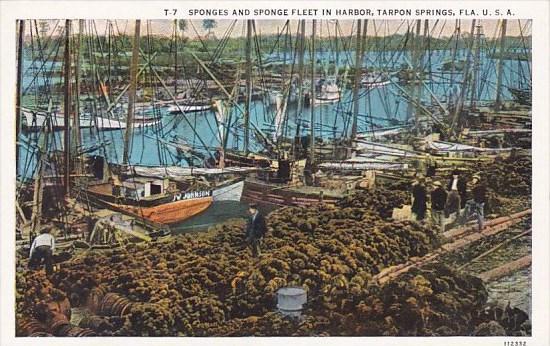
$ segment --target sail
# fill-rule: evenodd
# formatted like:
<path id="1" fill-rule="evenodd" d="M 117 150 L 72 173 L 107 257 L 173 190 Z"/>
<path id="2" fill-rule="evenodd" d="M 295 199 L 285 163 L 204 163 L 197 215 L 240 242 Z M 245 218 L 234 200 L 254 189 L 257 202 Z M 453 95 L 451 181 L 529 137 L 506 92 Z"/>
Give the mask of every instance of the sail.
<path id="1" fill-rule="evenodd" d="M 282 134 L 282 127 L 286 105 L 281 94 L 277 94 L 276 97 L 276 105 L 275 126 L 275 130 L 273 134 L 273 141 L 276 142 L 278 137 Z"/>
<path id="2" fill-rule="evenodd" d="M 258 168 L 254 167 L 237 167 L 215 168 L 203 168 L 171 166 L 162 167 L 132 166 L 133 174 L 145 177 L 164 178 L 168 178 L 176 180 L 192 176 L 203 175 L 207 176 L 212 175 L 230 174 L 239 173 L 248 173 L 258 171 Z"/>
<path id="3" fill-rule="evenodd" d="M 225 124 L 227 117 L 227 110 L 228 112 L 227 105 L 221 100 L 219 99 L 214 101 L 214 110 L 218 125 L 218 136 L 221 144 L 223 141 L 225 137 Z"/>

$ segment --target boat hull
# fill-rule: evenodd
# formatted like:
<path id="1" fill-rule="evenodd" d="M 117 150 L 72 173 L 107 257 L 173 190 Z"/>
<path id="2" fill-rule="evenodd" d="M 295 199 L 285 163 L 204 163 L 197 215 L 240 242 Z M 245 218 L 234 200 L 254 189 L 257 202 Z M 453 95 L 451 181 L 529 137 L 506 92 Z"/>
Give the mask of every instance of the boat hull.
<path id="1" fill-rule="evenodd" d="M 211 105 L 207 104 L 194 104 L 196 105 L 190 104 L 183 104 L 178 107 L 175 105 L 169 106 L 167 110 L 170 114 L 181 114 L 182 112 L 186 113 L 199 112 L 206 111 L 211 109 Z"/>
<path id="2" fill-rule="evenodd" d="M 138 200 L 130 199 L 125 199 L 121 200 L 110 192 L 112 188 L 110 184 L 97 184 L 88 187 L 85 191 L 86 197 L 88 201 L 96 205 L 141 218 L 154 224 L 169 224 L 181 222 L 204 211 L 212 204 L 213 200 L 212 191 L 204 191 L 181 193 L 176 196 L 168 195 L 161 196 L 153 200 L 149 199 Z"/>
<path id="3" fill-rule="evenodd" d="M 339 95 L 337 96 L 321 98 L 316 98 L 314 99 L 314 103 L 315 105 L 322 104 L 329 104 L 336 103 L 340 101 L 340 97 Z"/>
<path id="4" fill-rule="evenodd" d="M 390 82 L 389 80 L 385 80 L 387 81 L 371 82 L 363 82 L 360 84 L 364 87 L 369 89 L 374 88 L 385 86 L 391 83 Z"/>
<path id="5" fill-rule="evenodd" d="M 235 183 L 220 188 L 214 189 L 213 194 L 213 201 L 240 201 L 241 199 L 244 187 L 244 179 Z"/>
<path id="6" fill-rule="evenodd" d="M 118 204 L 108 203 L 111 206 L 125 211 L 129 213 L 156 223 L 167 224 L 171 224 L 181 222 L 190 218 L 206 210 L 213 203 L 213 197 L 206 197 L 194 199 L 176 201 L 152 207 L 142 207 Z"/>
<path id="7" fill-rule="evenodd" d="M 241 201 L 247 203 L 256 203 L 261 205 L 273 207 L 294 206 L 309 206 L 322 203 L 329 204 L 334 204 L 342 198 L 326 195 L 321 193 L 321 190 L 317 191 L 304 192 L 289 188 L 281 188 L 281 186 L 258 182 L 245 180 Z"/>
<path id="8" fill-rule="evenodd" d="M 116 119 L 112 119 L 100 117 L 96 117 L 95 120 L 91 117 L 87 117 L 81 116 L 79 128 L 92 128 L 96 127 L 100 130 L 113 130 L 124 129 L 127 127 L 126 122 Z M 23 109 L 21 113 L 22 119 L 22 125 L 25 130 L 30 131 L 40 131 L 45 126 L 48 116 L 43 112 L 34 112 Z M 64 129 L 64 116 L 54 113 L 50 116 L 51 128 L 54 130 Z M 133 125 L 134 128 L 149 127 L 157 124 L 161 121 L 158 119 L 150 119 L 138 120 Z"/>

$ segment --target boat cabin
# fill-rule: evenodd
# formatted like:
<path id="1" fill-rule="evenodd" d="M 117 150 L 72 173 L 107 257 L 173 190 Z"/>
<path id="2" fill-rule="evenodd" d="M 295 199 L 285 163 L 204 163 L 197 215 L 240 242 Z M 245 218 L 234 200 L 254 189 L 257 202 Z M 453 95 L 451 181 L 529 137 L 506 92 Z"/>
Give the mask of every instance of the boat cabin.
<path id="1" fill-rule="evenodd" d="M 116 184 L 113 187 L 113 195 L 138 200 L 145 199 L 149 199 L 150 197 L 161 196 L 165 194 L 169 185 L 169 179 L 155 179 L 139 177 L 127 179 L 120 183 L 120 185 Z"/>

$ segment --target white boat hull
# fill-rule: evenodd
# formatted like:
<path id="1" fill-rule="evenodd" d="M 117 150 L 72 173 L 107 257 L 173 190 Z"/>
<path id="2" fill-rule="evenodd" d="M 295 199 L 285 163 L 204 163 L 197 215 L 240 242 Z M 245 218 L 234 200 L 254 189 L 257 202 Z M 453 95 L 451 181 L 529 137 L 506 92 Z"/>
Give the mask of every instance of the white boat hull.
<path id="1" fill-rule="evenodd" d="M 116 119 L 112 119 L 100 117 L 96 117 L 95 120 L 90 117 L 81 116 L 79 128 L 91 128 L 95 127 L 97 121 L 97 128 L 101 130 L 106 130 L 125 129 L 127 126 L 126 122 Z M 22 116 L 22 126 L 28 130 L 39 130 L 43 128 L 47 119 L 46 113 L 42 112 L 34 112 L 27 110 L 22 110 L 21 114 Z M 63 116 L 56 113 L 51 115 L 51 125 L 53 129 L 63 129 L 65 126 Z M 134 123 L 133 127 L 138 128 L 152 126 L 158 123 L 160 120 L 155 120 L 141 121 Z"/>
<path id="2" fill-rule="evenodd" d="M 384 80 L 386 81 L 374 82 L 363 82 L 361 83 L 363 87 L 370 88 L 368 89 L 372 88 L 381 87 L 390 84 L 390 81 L 388 80 Z"/>
<path id="3" fill-rule="evenodd" d="M 223 187 L 216 189 L 214 189 L 213 194 L 213 201 L 240 201 L 243 192 L 244 186 L 244 180 L 243 180 L 236 183 Z"/>
<path id="4" fill-rule="evenodd" d="M 182 113 L 188 113 L 206 111 L 210 109 L 211 105 L 206 104 L 202 105 L 198 104 L 196 105 L 179 105 L 179 107 L 175 105 L 172 105 L 168 107 L 167 111 L 172 114 Z"/>
<path id="5" fill-rule="evenodd" d="M 339 102 L 340 98 L 340 96 L 338 95 L 336 96 L 319 98 L 315 98 L 314 100 L 314 104 L 330 104 L 334 103 Z"/>

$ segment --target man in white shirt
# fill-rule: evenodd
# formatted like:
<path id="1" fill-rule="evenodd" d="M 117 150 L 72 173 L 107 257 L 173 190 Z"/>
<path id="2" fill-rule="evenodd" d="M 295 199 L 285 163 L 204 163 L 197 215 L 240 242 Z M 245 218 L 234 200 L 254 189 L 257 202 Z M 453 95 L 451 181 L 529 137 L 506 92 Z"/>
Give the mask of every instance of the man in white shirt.
<path id="1" fill-rule="evenodd" d="M 445 212 L 445 216 L 450 218 L 450 223 L 454 222 L 460 213 L 461 207 L 461 198 L 459 186 L 461 184 L 458 171 L 457 170 L 453 170 L 451 179 L 448 185 L 448 193 L 446 203 Z"/>
<path id="2" fill-rule="evenodd" d="M 43 262 L 44 263 L 47 275 L 51 275 L 53 271 L 52 260 L 52 255 L 55 248 L 55 241 L 54 237 L 50 233 L 50 227 L 45 227 L 41 230 L 41 234 L 35 238 L 31 246 L 30 253 L 29 268 L 35 268 Z"/>

